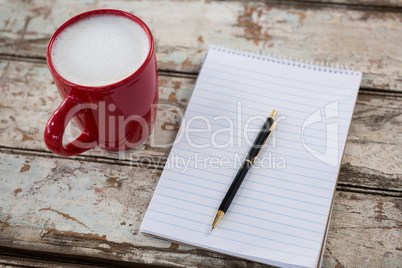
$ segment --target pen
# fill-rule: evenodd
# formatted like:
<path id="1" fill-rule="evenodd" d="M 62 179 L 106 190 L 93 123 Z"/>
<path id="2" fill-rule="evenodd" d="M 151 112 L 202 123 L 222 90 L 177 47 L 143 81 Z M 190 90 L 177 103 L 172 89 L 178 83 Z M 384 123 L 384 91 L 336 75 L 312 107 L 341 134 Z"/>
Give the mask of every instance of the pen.
<path id="1" fill-rule="evenodd" d="M 224 215 L 227 211 L 239 188 L 246 175 L 249 170 L 253 165 L 263 149 L 271 134 L 276 125 L 275 119 L 277 114 L 277 110 L 275 108 L 265 122 L 263 126 L 249 151 L 234 179 L 229 189 L 221 203 L 215 218 L 213 222 L 211 231 L 216 227 Z"/>

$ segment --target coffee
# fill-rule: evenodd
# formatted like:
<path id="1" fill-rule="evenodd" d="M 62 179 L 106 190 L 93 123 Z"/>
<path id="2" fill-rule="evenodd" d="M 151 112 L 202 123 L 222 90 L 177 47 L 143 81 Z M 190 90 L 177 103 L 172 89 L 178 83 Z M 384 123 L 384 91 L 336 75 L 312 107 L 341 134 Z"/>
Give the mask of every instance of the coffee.
<path id="1" fill-rule="evenodd" d="M 67 80 L 73 83 L 84 86 L 103 86 L 115 83 L 129 76 L 139 69 L 146 59 L 150 49 L 148 37 L 142 27 L 132 20 L 122 16 L 110 14 L 102 14 L 100 15 L 93 15 L 82 19 L 65 28 L 56 38 L 51 49 L 51 56 L 54 67 L 59 74 Z"/>

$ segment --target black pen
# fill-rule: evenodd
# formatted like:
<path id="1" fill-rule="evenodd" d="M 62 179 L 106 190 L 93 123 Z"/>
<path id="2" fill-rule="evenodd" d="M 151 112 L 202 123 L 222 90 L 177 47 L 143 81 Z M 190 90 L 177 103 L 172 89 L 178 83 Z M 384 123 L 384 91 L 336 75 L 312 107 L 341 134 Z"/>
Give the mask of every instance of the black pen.
<path id="1" fill-rule="evenodd" d="M 268 117 L 254 142 L 254 143 L 242 164 L 233 181 L 229 189 L 221 203 L 215 218 L 213 222 L 211 231 L 216 227 L 224 215 L 227 211 L 239 188 L 241 184 L 249 170 L 253 165 L 263 149 L 271 134 L 276 125 L 275 118 L 276 118 L 277 110 L 273 110 L 270 116 Z"/>

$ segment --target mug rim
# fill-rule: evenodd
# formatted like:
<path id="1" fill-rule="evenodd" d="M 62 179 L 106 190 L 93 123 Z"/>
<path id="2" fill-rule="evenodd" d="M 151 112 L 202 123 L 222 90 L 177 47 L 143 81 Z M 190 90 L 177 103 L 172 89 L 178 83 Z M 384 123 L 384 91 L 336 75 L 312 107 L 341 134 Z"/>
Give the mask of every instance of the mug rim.
<path id="1" fill-rule="evenodd" d="M 134 15 L 125 11 L 113 9 L 96 9 L 81 13 L 71 18 L 62 24 L 55 32 L 50 39 L 47 47 L 46 56 L 47 64 L 53 76 L 59 80 L 63 83 L 71 87 L 78 88 L 83 90 L 94 91 L 103 91 L 113 89 L 118 86 L 127 82 L 132 79 L 138 77 L 144 70 L 152 58 L 154 51 L 154 42 L 152 34 L 148 27 L 141 19 Z M 150 44 L 148 54 L 141 66 L 135 71 L 128 76 L 116 82 L 109 84 L 98 86 L 88 86 L 82 85 L 72 82 L 68 80 L 58 73 L 53 64 L 51 54 L 51 50 L 56 39 L 59 34 L 66 28 L 72 24 L 82 19 L 95 14 L 113 14 L 125 17 L 130 19 L 139 25 L 145 32 L 148 38 Z"/>

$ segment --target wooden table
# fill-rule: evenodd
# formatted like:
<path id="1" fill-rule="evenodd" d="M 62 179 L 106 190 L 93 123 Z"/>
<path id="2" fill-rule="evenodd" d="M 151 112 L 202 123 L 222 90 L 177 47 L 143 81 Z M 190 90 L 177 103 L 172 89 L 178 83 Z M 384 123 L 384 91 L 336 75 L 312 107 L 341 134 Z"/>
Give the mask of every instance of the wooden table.
<path id="1" fill-rule="evenodd" d="M 256 263 L 144 236 L 139 231 L 139 227 L 156 185 L 171 147 L 158 145 L 172 143 L 180 124 L 176 109 L 185 110 L 208 45 L 215 44 L 251 51 L 279 54 L 321 62 L 326 61 L 353 66 L 364 73 L 343 160 L 326 248 L 324 267 L 402 267 L 402 48 L 402 2 L 395 0 L 383 0 L 251 1 L 116 1 L 98 0 L 64 1 L 41 0 L 33 1 L 0 0 L 0 265 L 32 267 L 47 266 L 81 267 L 85 265 L 112 266 L 120 265 L 149 264 L 177 267 L 263 267 Z M 154 35 L 160 73 L 160 103 L 155 131 L 146 143 L 136 149 L 118 154 L 96 149 L 75 157 L 60 157 L 49 152 L 43 142 L 43 129 L 50 115 L 61 101 L 45 63 L 45 49 L 51 34 L 67 19 L 79 13 L 96 8 L 117 8 L 136 14 L 148 24 Z"/>

